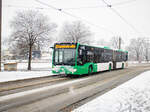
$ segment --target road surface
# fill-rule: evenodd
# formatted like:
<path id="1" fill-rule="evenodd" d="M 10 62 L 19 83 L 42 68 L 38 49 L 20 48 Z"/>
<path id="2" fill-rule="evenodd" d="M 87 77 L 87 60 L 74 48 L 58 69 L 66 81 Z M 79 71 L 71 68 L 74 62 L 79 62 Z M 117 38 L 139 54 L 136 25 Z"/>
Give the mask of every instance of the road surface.
<path id="1" fill-rule="evenodd" d="M 67 80 L 61 83 L 53 85 L 54 86 L 48 86 L 48 85 L 41 88 L 31 89 L 33 90 L 24 91 L 17 93 L 7 95 L 3 96 L 0 97 L 0 111 L 9 112 L 60 112 L 69 112 L 73 109 L 89 101 L 99 95 L 103 94 L 108 91 L 129 80 L 135 77 L 141 73 L 145 71 L 150 70 L 150 65 L 148 64 L 141 64 L 143 65 L 139 66 L 130 67 L 126 69 L 115 70 L 110 72 L 109 71 L 105 72 L 98 73 L 87 77 L 78 78 L 71 80 Z"/>

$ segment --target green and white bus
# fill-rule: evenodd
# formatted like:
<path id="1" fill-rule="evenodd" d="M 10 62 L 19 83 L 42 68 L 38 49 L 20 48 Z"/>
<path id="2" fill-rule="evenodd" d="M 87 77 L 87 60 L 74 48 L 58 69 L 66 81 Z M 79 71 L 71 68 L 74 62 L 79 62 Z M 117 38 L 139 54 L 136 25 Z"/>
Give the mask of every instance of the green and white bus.
<path id="1" fill-rule="evenodd" d="M 128 53 L 127 51 L 119 50 L 114 50 L 107 47 L 99 47 L 84 45 L 77 43 L 55 43 L 54 46 L 53 51 L 52 68 L 52 72 L 58 74 L 78 75 L 89 74 L 96 72 L 104 71 L 109 70 L 121 68 L 125 68 L 127 67 Z"/>

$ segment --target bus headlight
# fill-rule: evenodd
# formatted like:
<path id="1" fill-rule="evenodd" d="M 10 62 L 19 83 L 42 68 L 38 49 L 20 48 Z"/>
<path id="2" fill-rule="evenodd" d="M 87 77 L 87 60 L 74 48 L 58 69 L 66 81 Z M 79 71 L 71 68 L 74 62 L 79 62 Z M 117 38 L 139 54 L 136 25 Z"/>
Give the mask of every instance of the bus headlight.
<path id="1" fill-rule="evenodd" d="M 58 72 L 60 68 L 56 67 L 52 68 L 52 70 Z"/>
<path id="2" fill-rule="evenodd" d="M 77 71 L 77 69 L 71 68 L 68 70 L 71 71 L 73 73 Z"/>

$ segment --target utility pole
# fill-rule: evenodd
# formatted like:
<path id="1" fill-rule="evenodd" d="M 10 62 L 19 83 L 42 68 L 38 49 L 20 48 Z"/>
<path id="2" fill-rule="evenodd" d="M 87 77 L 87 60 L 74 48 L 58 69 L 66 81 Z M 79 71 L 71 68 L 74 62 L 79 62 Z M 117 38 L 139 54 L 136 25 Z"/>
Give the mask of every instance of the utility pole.
<path id="1" fill-rule="evenodd" d="M 0 0 L 0 72 L 1 70 L 1 42 L 2 30 L 2 0 Z"/>
<path id="2" fill-rule="evenodd" d="M 119 49 L 121 49 L 121 37 L 119 37 Z"/>

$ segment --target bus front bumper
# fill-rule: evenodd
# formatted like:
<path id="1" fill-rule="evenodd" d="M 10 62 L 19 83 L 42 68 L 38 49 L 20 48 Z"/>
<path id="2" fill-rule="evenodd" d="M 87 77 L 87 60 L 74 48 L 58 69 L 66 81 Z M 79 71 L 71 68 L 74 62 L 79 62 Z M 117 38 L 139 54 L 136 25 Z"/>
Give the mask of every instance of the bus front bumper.
<path id="1" fill-rule="evenodd" d="M 52 73 L 59 74 L 73 74 L 78 70 L 73 67 L 67 66 L 56 66 L 52 68 Z"/>

